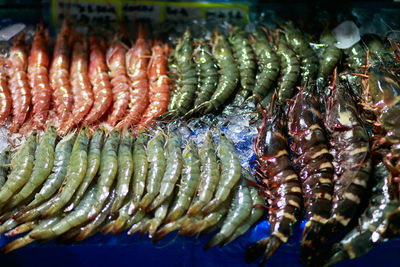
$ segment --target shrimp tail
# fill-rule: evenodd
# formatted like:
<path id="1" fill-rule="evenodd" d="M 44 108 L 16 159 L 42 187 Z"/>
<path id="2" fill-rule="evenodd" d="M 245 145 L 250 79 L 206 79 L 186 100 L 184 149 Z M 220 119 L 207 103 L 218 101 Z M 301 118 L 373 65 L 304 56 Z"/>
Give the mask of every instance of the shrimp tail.
<path id="1" fill-rule="evenodd" d="M 117 221 L 112 221 L 110 222 L 104 226 L 101 230 L 101 233 L 105 235 L 109 233 L 114 231 L 115 223 Z"/>
<path id="2" fill-rule="evenodd" d="M 341 250 L 337 252 L 331 257 L 329 259 L 323 266 L 326 267 L 335 265 L 349 258 L 349 257 L 346 251 L 345 250 Z"/>
<path id="3" fill-rule="evenodd" d="M 326 235 L 322 232 L 325 231 L 324 227 L 325 225 L 321 223 L 313 221 L 309 221 L 310 223 L 308 226 L 307 223 L 303 231 L 303 236 L 301 250 L 301 262 L 305 262 L 312 258 L 315 251 L 321 245 L 326 241 L 325 239 Z"/>
<path id="4" fill-rule="evenodd" d="M 188 211 L 188 215 L 191 216 L 192 216 L 199 213 L 203 207 L 204 207 L 206 203 L 204 201 L 200 201 L 200 200 L 198 201 L 191 207 L 190 208 Z"/>
<path id="5" fill-rule="evenodd" d="M 28 235 L 23 237 L 22 237 L 15 240 L 9 243 L 3 248 L 3 252 L 6 254 L 10 252 L 25 246 L 35 241 L 36 240 L 32 238 Z"/>
<path id="6" fill-rule="evenodd" d="M 280 239 L 272 235 L 253 244 L 248 247 L 245 252 L 245 259 L 247 263 L 250 263 L 254 261 L 263 254 L 264 254 L 262 261 L 260 264 L 262 266 L 265 261 L 265 260 L 269 259 L 274 252 L 278 249 L 282 242 Z"/>
<path id="7" fill-rule="evenodd" d="M 183 220 L 183 218 L 180 219 L 180 220 L 169 223 L 165 225 L 153 235 L 152 242 L 155 243 L 159 241 L 164 237 L 171 232 L 179 229 Z"/>
<path id="8" fill-rule="evenodd" d="M 166 219 L 166 223 L 169 223 L 175 221 L 180 218 L 185 211 L 183 207 L 179 206 L 181 207 L 176 207 L 168 216 Z"/>
<path id="9" fill-rule="evenodd" d="M 154 198 L 154 194 L 151 194 L 147 193 L 142 199 L 140 203 L 140 209 L 145 210 L 146 210 L 146 209 L 151 203 Z"/>
<path id="10" fill-rule="evenodd" d="M 22 224 L 19 226 L 6 233 L 5 236 L 13 236 L 21 234 L 29 231 L 33 229 L 37 224 L 37 222 L 35 221 L 31 222 L 29 222 Z"/>
<path id="11" fill-rule="evenodd" d="M 213 238 L 208 241 L 204 247 L 204 250 L 207 250 L 223 242 L 226 237 L 226 236 L 220 233 L 219 233 L 217 234 L 213 237 Z"/>

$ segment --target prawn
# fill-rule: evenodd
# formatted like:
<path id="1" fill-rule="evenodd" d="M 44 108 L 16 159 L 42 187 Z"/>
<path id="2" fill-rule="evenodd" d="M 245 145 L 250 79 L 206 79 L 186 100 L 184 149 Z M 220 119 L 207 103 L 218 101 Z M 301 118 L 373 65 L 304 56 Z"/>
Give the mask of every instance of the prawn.
<path id="1" fill-rule="evenodd" d="M 7 81 L 7 76 L 4 65 L 4 61 L 3 58 L 0 58 L 0 125 L 3 125 L 10 114 L 12 105 L 12 100 L 9 88 Z"/>

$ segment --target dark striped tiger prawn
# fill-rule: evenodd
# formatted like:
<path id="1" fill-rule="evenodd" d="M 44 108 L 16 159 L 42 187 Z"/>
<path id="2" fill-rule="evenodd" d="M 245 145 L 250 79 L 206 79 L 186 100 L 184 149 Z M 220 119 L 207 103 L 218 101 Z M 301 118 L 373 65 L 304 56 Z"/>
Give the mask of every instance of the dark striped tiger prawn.
<path id="1" fill-rule="evenodd" d="M 286 130 L 286 123 L 280 106 L 276 108 L 275 114 L 270 114 L 264 113 L 264 118 L 259 134 L 254 143 L 254 150 L 257 157 L 257 162 L 258 168 L 257 173 L 257 177 L 267 198 L 269 209 L 270 237 L 262 239 L 248 247 L 245 253 L 245 258 L 247 262 L 251 262 L 255 260 L 264 253 L 263 262 L 269 258 L 279 247 L 282 243 L 286 243 L 293 232 L 293 228 L 299 217 L 302 203 L 301 188 L 299 179 L 291 164 L 288 153 Z"/>
<path id="2" fill-rule="evenodd" d="M 333 206 L 330 220 L 329 221 L 331 235 L 341 232 L 351 221 L 355 219 L 360 207 L 367 197 L 369 179 L 371 171 L 371 162 L 369 141 L 369 137 L 366 129 L 361 122 L 357 110 L 357 105 L 348 83 L 341 82 L 337 82 L 327 103 L 325 119 L 325 125 L 329 133 L 329 138 L 331 145 L 330 153 L 333 155 L 333 164 L 335 168 L 334 180 L 334 192 L 332 202 Z"/>
<path id="3" fill-rule="evenodd" d="M 294 102 L 290 107 L 289 120 L 289 133 L 293 140 L 291 144 L 291 149 L 296 155 L 294 162 L 299 168 L 299 176 L 302 183 L 303 196 L 306 213 L 307 222 L 303 231 L 301 256 L 303 261 L 307 261 L 311 259 L 311 253 L 326 241 L 323 232 L 330 217 L 333 186 L 332 178 L 334 171 L 332 163 L 332 157 L 329 152 L 328 141 L 325 135 L 323 118 L 320 112 L 319 101 L 315 94 L 316 90 L 314 85 L 308 85 L 299 92 Z"/>

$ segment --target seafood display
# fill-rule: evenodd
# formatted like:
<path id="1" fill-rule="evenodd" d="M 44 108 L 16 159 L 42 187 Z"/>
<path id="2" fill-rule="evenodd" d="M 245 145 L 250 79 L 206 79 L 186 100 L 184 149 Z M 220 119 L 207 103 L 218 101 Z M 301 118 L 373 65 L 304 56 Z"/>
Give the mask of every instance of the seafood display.
<path id="1" fill-rule="evenodd" d="M 174 29 L 168 38 L 141 20 L 128 32 L 122 22 L 118 33 L 102 29 L 87 31 L 65 18 L 58 33 L 52 37 L 42 21 L 32 32 L 21 32 L 14 37 L 0 56 L 0 123 L 9 145 L 0 152 L 0 233 L 16 238 L 3 247 L 7 253 L 37 241 L 41 243 L 54 239 L 68 243 L 82 241 L 97 233 L 148 234 L 154 244 L 175 231 L 181 235 L 202 237 L 214 234 L 204 246 L 204 250 L 225 246 L 244 234 L 259 221 L 268 228 L 258 228 L 260 233 L 245 244 L 244 259 L 249 263 L 259 260 L 263 266 L 301 230 L 299 263 L 310 266 L 329 266 L 364 255 L 380 243 L 396 237 L 400 232 L 400 63 L 398 42 L 373 34 L 366 34 L 346 45 L 339 44 L 335 25 L 327 25 L 316 34 L 302 23 L 275 20 L 275 27 L 261 21 L 244 26 L 234 23 L 219 24 L 212 29 L 196 23 Z"/>

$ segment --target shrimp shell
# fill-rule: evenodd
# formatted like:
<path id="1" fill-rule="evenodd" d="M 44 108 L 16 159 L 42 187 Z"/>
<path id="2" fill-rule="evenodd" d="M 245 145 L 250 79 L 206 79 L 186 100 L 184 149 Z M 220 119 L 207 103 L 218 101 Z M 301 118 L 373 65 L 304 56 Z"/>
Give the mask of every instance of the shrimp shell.
<path id="1" fill-rule="evenodd" d="M 8 86 L 10 90 L 12 99 L 12 122 L 9 128 L 9 130 L 13 133 L 17 132 L 21 126 L 25 121 L 30 107 L 31 101 L 31 93 L 29 88 L 27 72 L 28 60 L 27 48 L 24 40 L 26 35 L 22 32 L 19 36 L 14 39 L 14 43 L 11 49 L 9 57 L 7 62 L 8 68 L 8 74 L 9 78 L 8 82 Z"/>
<path id="2" fill-rule="evenodd" d="M 108 75 L 108 68 L 106 63 L 105 52 L 93 34 L 90 38 L 90 58 L 89 73 L 89 77 L 92 87 L 94 98 L 93 105 L 89 112 L 86 116 L 84 120 L 85 124 L 92 124 L 98 121 L 105 113 L 112 104 L 112 92 L 111 88 L 110 79 Z M 100 43 L 102 40 L 100 38 Z"/>
<path id="3" fill-rule="evenodd" d="M 107 49 L 106 58 L 107 65 L 110 71 L 109 75 L 111 79 L 113 102 L 112 111 L 107 121 L 111 126 L 115 126 L 117 122 L 121 120 L 125 115 L 127 111 L 129 102 L 130 81 L 127 75 L 126 68 L 126 47 L 121 41 L 114 39 L 110 47 Z"/>
<path id="4" fill-rule="evenodd" d="M 9 168 L 11 153 L 10 147 L 7 147 L 1 151 L 0 154 L 0 190 L 5 183 L 6 182 L 9 171 L 10 168 Z"/>
<path id="5" fill-rule="evenodd" d="M 33 119 L 33 129 L 44 129 L 50 105 L 51 95 L 51 91 L 48 74 L 49 64 L 49 51 L 48 42 L 49 40 L 48 31 L 44 31 L 43 25 L 38 25 L 35 34 L 28 60 L 28 76 L 29 84 L 31 89 L 33 110 L 32 109 Z"/>
<path id="6" fill-rule="evenodd" d="M 9 115 L 11 111 L 12 104 L 12 100 L 10 92 L 7 81 L 7 75 L 5 70 L 4 61 L 3 59 L 0 59 L 0 126 L 4 124 Z"/>
<path id="7" fill-rule="evenodd" d="M 71 33 L 72 31 L 70 26 L 66 20 L 64 19 L 62 27 L 57 37 L 56 43 L 54 49 L 52 61 L 49 72 L 50 85 L 51 85 L 53 92 L 53 100 L 54 104 L 57 114 L 57 118 L 59 122 L 63 122 L 68 119 L 71 114 L 73 102 L 73 96 L 70 83 L 69 74 L 70 63 L 71 37 Z"/>

